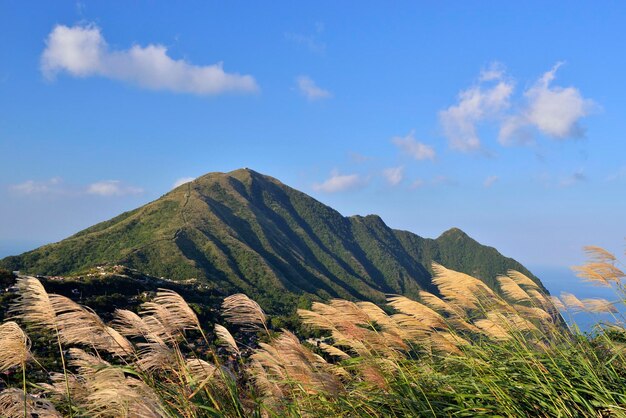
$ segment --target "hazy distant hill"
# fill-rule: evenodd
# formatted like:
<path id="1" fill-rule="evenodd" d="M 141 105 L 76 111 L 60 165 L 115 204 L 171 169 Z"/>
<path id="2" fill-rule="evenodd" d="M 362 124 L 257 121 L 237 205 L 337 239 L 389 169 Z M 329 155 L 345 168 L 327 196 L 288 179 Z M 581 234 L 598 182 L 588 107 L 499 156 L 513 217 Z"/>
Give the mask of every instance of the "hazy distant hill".
<path id="1" fill-rule="evenodd" d="M 0 267 L 36 274 L 63 275 L 78 273 L 96 265 L 121 264 L 154 276 L 175 279 L 197 278 L 226 293 L 242 291 L 257 299 L 268 310 L 279 312 L 297 303 L 298 294 L 308 293 L 322 298 L 337 297 L 381 301 L 386 293 L 399 293 L 411 296 L 420 288 L 430 289 L 430 263 L 434 260 L 450 268 L 470 273 L 493 287 L 496 276 L 512 268 L 536 278 L 515 260 L 502 256 L 495 248 L 483 246 L 458 229 L 450 229 L 436 239 L 426 239 L 409 232 L 390 229 L 377 215 L 344 217 L 335 210 L 273 178 L 248 169 L 242 169 L 227 173 L 210 173 L 177 188 L 151 203 L 86 229 L 62 241 L 19 255 L 0 260 Z"/>

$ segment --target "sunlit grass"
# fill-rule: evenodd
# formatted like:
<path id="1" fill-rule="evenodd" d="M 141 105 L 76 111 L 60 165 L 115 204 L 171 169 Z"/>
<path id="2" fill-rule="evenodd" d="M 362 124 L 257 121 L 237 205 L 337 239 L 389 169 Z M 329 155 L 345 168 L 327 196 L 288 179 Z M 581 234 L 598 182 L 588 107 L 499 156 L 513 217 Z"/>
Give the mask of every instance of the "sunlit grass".
<path id="1" fill-rule="evenodd" d="M 275 330 L 259 305 L 241 293 L 226 298 L 222 307 L 223 324 L 202 324 L 183 298 L 173 291 L 162 290 L 137 313 L 118 309 L 111 324 L 105 324 L 93 311 L 59 295 L 48 294 L 35 277 L 18 278 L 19 297 L 11 308 L 13 319 L 0 327 L 0 371 L 20 372 L 20 385 L 0 392 L 0 415 L 8 417 L 181 417 L 226 416 L 230 417 L 335 416 L 504 416 L 587 417 L 626 416 L 626 333 L 612 302 L 566 295 L 559 299 L 545 295 L 533 280 L 514 270 L 496 278 L 499 287 L 493 290 L 476 278 L 434 264 L 436 293 L 420 292 L 418 300 L 390 294 L 385 309 L 371 303 L 335 299 L 298 310 L 303 326 L 298 330 Z M 582 277 L 601 285 L 614 285 L 620 300 L 625 298 L 622 273 L 614 256 L 599 248 L 589 246 L 590 262 L 576 269 Z M 598 327 L 594 335 L 584 335 L 567 326 L 560 313 L 565 311 L 612 312 L 617 322 Z M 60 361 L 56 370 L 45 369 L 32 354 L 27 332 L 48 334 L 50 343 L 58 347 Z M 297 334 L 322 336 L 305 340 Z"/>

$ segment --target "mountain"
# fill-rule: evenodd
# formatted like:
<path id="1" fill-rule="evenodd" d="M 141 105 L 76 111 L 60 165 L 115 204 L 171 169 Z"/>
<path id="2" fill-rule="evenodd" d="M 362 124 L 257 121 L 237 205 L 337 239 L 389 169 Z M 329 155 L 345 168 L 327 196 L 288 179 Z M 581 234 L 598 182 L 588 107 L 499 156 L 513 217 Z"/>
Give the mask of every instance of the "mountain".
<path id="1" fill-rule="evenodd" d="M 171 191 L 155 201 L 84 230 L 62 241 L 0 260 L 0 268 L 44 275 L 76 275 L 98 265 L 123 265 L 153 276 L 179 280 L 195 278 L 222 293 L 245 292 L 271 312 L 288 312 L 301 299 L 337 297 L 381 302 L 387 292 L 415 296 L 419 288 L 432 290 L 430 263 L 436 261 L 450 268 L 471 274 L 495 288 L 495 277 L 511 269 L 519 270 L 539 283 L 538 279 L 515 260 L 503 256 L 494 248 L 481 245 L 459 229 L 450 229 L 435 239 L 423 238 L 410 232 L 391 229 L 376 215 L 344 217 L 337 211 L 273 178 L 248 169 L 242 169 L 227 173 L 209 173 Z"/>

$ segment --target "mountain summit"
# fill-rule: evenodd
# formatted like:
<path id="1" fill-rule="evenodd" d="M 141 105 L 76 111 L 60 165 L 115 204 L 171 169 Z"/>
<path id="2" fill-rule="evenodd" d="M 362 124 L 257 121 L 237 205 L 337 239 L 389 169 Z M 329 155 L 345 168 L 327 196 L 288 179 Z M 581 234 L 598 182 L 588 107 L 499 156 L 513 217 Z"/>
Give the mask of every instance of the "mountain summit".
<path id="1" fill-rule="evenodd" d="M 538 279 L 515 260 L 503 256 L 494 248 L 481 245 L 457 228 L 450 229 L 436 239 L 426 239 L 410 232 L 391 229 L 376 215 L 344 217 L 337 211 L 273 178 L 248 169 L 240 169 L 227 173 L 210 173 L 178 187 L 153 202 L 86 229 L 60 242 L 43 246 L 30 252 L 0 260 L 0 267 L 34 274 L 55 275 L 75 274 L 97 265 L 120 264 L 156 276 L 179 280 L 195 278 L 225 293 L 245 292 L 271 311 L 284 311 L 296 304 L 298 296 L 305 294 L 325 299 L 335 297 L 381 301 L 387 293 L 415 296 L 419 288 L 432 290 L 430 263 L 435 260 L 449 268 L 469 273 L 496 288 L 495 277 L 511 269 L 517 269 L 539 283 Z"/>

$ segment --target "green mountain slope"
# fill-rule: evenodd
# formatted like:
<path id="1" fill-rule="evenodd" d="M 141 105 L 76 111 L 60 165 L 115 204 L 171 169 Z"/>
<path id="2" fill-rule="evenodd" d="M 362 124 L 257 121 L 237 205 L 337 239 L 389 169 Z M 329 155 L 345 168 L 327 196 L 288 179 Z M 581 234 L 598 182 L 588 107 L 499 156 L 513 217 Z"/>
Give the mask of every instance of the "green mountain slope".
<path id="1" fill-rule="evenodd" d="M 430 263 L 434 260 L 450 268 L 470 273 L 494 287 L 495 277 L 509 269 L 516 269 L 539 281 L 519 263 L 498 253 L 494 248 L 483 246 L 458 229 L 451 229 L 436 239 L 426 239 L 409 232 L 390 229 L 379 217 L 374 215 L 345 217 L 333 209 L 271 177 L 246 169 L 226 173 L 211 173 L 175 189 L 155 201 L 84 230 L 62 241 L 19 255 L 0 260 L 0 267 L 34 274 L 57 275 L 76 274 L 96 265 L 120 264 L 154 276 L 180 280 L 196 278 L 225 293 L 243 291 L 259 301 L 265 308 L 275 312 L 287 311 L 296 304 L 301 294 L 324 298 L 336 297 L 382 301 L 385 293 L 400 293 L 413 297 L 419 288 L 431 289 Z"/>

